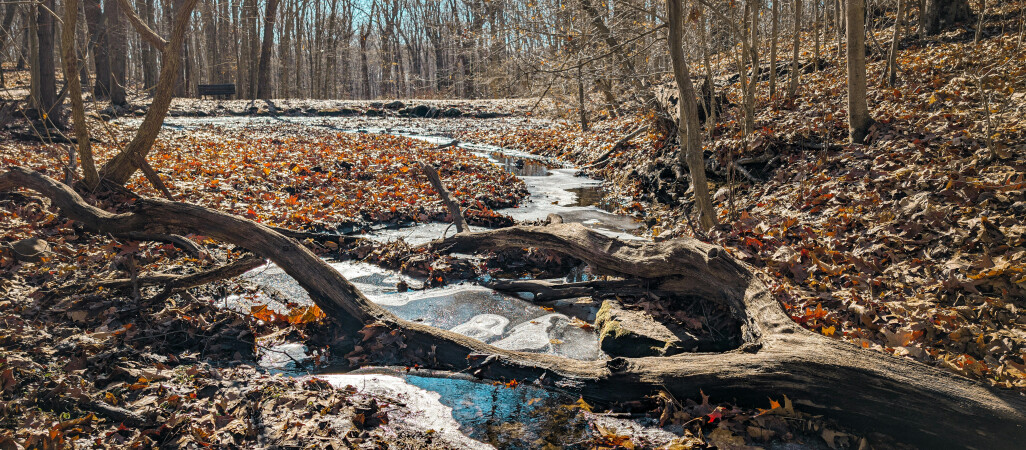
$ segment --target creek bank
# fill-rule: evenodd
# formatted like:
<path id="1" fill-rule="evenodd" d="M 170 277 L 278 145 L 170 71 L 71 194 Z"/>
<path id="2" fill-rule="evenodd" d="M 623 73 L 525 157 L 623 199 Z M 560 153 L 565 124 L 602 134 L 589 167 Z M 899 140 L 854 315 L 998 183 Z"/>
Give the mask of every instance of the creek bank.
<path id="1" fill-rule="evenodd" d="M 479 119 L 493 119 L 527 115 L 532 103 L 525 100 L 512 99 L 504 100 L 455 101 L 451 100 L 422 100 L 418 99 L 385 101 L 276 99 L 270 100 L 212 100 L 175 98 L 168 112 L 169 118 L 190 117 L 324 117 L 332 118 L 360 116 L 374 118 L 394 117 L 440 119 L 470 118 Z M 126 107 L 109 106 L 98 111 L 99 116 L 106 120 L 122 117 L 140 117 L 145 115 L 149 106 L 146 99 Z"/>

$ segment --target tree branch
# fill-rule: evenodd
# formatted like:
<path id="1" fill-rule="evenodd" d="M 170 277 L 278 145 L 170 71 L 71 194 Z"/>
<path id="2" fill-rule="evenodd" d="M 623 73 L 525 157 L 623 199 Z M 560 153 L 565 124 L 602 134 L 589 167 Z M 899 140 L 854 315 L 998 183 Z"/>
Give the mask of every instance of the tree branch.
<path id="1" fill-rule="evenodd" d="M 121 10 L 143 40 L 144 40 L 163 54 L 168 44 L 166 40 L 161 37 L 153 30 L 136 14 L 132 5 L 126 0 L 118 0 Z"/>

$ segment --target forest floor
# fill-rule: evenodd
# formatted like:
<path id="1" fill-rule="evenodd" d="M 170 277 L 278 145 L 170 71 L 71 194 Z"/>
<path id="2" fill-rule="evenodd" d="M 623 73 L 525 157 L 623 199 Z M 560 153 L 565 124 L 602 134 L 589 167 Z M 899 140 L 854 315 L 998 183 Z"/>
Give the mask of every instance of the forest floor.
<path id="1" fill-rule="evenodd" d="M 526 151 L 586 168 L 581 172 L 606 180 L 606 207 L 635 217 L 645 225 L 641 233 L 658 240 L 686 234 L 724 245 L 733 255 L 758 268 L 794 319 L 807 328 L 863 347 L 921 361 L 1003 388 L 1026 392 L 1026 225 L 1026 64 L 1023 42 L 1008 21 L 992 20 L 979 44 L 969 30 L 953 31 L 926 41 L 908 39 L 898 59 L 903 72 L 894 88 L 878 86 L 883 64 L 870 63 L 869 105 L 877 124 L 867 145 L 847 145 L 844 70 L 828 45 L 823 69 L 803 74 L 796 100 L 759 98 L 756 132 L 745 138 L 733 108 L 726 109 L 706 145 L 720 226 L 708 233 L 696 233 L 688 220 L 690 194 L 665 137 L 652 130 L 594 166 L 616 141 L 652 121 L 650 117 L 601 113 L 588 133 L 566 118 L 545 126 L 523 126 L 525 117 L 536 117 L 535 101 L 375 102 L 277 101 L 272 108 L 282 115 L 410 118 L 418 105 L 490 121 L 485 125 L 455 131 L 459 139 Z M 193 235 L 204 251 L 195 255 L 169 244 L 140 242 L 87 232 L 49 207 L 49 202 L 27 193 L 1 193 L 0 202 L 0 416 L 0 447 L 255 445 L 432 447 L 446 444 L 430 433 L 380 427 L 400 405 L 370 405 L 370 397 L 307 378 L 273 377 L 256 365 L 263 337 L 282 334 L 313 342 L 324 332 L 316 308 L 241 313 L 215 306 L 214 300 L 250 287 L 231 280 L 164 295 L 159 287 L 100 286 L 102 281 L 142 279 L 154 273 L 184 275 L 222 267 L 242 252 Z M 426 181 L 416 175 L 415 161 L 423 160 L 442 168 L 442 178 L 479 224 L 503 224 L 492 210 L 515 204 L 525 196 L 523 183 L 476 157 L 407 138 L 333 131 L 298 137 L 271 125 L 254 135 L 213 128 L 202 132 L 165 130 L 150 159 L 176 197 L 273 225 L 314 231 L 357 232 L 374 223 L 449 220 Z M 651 409 L 663 424 L 699 424 L 701 432 L 680 442 L 681 448 L 759 443 L 794 431 L 793 407 L 770 400 L 770 413 L 711 405 L 705 397 L 668 418 Z M 19 141 L 10 130 L 0 130 L 1 166 L 22 165 L 63 180 L 67 146 Z M 246 101 L 178 101 L 171 116 L 271 115 L 270 105 Z M 101 162 L 130 136 L 131 128 L 97 121 L 90 126 Z M 396 266 L 396 249 L 376 247 L 357 254 Z M 113 211 L 129 207 L 132 198 L 91 197 L 87 200 Z M 629 438 L 599 432 L 581 446 L 626 444 Z M 158 195 L 139 176 L 127 186 L 143 195 Z M 324 255 L 336 254 L 340 243 L 306 242 Z M 13 242 L 43 237 L 45 246 L 16 250 Z M 833 446 L 834 429 L 816 428 Z M 739 104 L 737 87 L 729 86 L 728 99 Z M 733 163 L 746 169 L 747 175 L 725 169 Z"/>
<path id="2" fill-rule="evenodd" d="M 785 98 L 786 72 L 780 77 L 778 97 L 770 101 L 761 83 L 754 134 L 743 136 L 737 108 L 727 108 L 705 146 L 711 179 L 720 226 L 697 237 L 724 245 L 735 256 L 763 270 L 784 307 L 802 326 L 859 346 L 921 361 L 1000 387 L 1026 391 L 1026 183 L 1026 45 L 1020 32 L 1018 6 L 1008 5 L 991 12 L 979 42 L 974 44 L 974 29 L 954 30 L 924 41 L 908 38 L 897 59 L 901 72 L 895 87 L 882 86 L 884 62 L 870 62 L 868 104 L 876 122 L 866 145 L 847 145 L 845 74 L 832 45 L 823 49 L 824 69 L 802 74 L 796 99 Z M 657 239 L 696 234 L 687 215 L 691 210 L 687 182 L 677 183 L 677 153 L 662 146 L 666 137 L 651 131 L 583 173 L 607 180 L 608 207 L 636 216 Z M 462 138 L 553 157 L 587 167 L 606 154 L 616 141 L 651 121 L 637 115 L 598 121 L 590 132 L 582 132 L 571 110 L 564 125 L 547 130 L 466 132 Z M 724 89 L 733 105 L 741 102 L 737 84 Z M 812 42 L 803 42 L 803 55 L 812 56 Z M 731 162 L 746 170 L 728 173 Z"/>

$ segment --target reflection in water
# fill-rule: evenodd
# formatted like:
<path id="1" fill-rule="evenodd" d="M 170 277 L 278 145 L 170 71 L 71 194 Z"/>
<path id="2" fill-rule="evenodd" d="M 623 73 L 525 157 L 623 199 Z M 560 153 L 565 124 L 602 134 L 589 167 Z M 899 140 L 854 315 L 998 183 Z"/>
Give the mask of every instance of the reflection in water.
<path id="1" fill-rule="evenodd" d="M 604 190 L 601 185 L 597 186 L 586 186 L 566 189 L 568 191 L 575 194 L 576 198 L 575 202 L 565 206 L 578 206 L 582 207 L 587 206 L 597 206 L 601 208 L 601 204 L 604 194 Z"/>
<path id="2" fill-rule="evenodd" d="M 518 176 L 545 176 L 549 174 L 550 167 L 540 160 L 528 158 L 523 158 L 496 151 L 487 153 L 491 160 L 505 171 Z"/>

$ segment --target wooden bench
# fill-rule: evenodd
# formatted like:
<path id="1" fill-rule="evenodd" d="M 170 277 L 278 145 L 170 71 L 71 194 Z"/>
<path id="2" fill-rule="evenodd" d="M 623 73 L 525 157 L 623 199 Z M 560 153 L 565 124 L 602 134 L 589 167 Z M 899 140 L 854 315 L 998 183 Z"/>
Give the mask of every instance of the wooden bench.
<path id="1" fill-rule="evenodd" d="M 207 96 L 222 96 L 226 98 L 236 94 L 236 88 L 235 84 L 200 84 L 198 87 L 198 93 L 200 97 Z"/>

